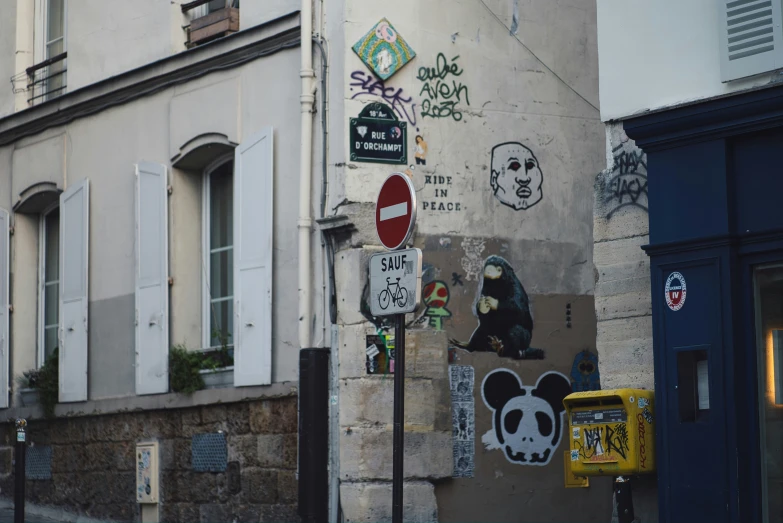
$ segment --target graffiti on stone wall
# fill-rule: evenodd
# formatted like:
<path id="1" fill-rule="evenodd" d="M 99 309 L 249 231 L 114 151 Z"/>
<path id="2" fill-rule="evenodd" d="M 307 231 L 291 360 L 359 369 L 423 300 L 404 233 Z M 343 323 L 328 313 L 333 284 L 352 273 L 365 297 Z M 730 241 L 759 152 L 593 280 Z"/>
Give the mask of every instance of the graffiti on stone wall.
<path id="1" fill-rule="evenodd" d="M 428 150 L 428 146 L 426 142 L 421 135 L 416 135 L 415 140 L 414 153 L 415 161 L 417 165 L 426 165 L 426 158 Z"/>
<path id="2" fill-rule="evenodd" d="M 455 121 L 460 121 L 464 118 L 462 112 L 457 108 L 457 104 L 469 105 L 469 88 L 458 79 L 464 72 L 457 63 L 459 56 L 452 57 L 449 61 L 443 53 L 439 53 L 434 67 L 422 67 L 418 69 L 417 79 L 423 83 L 419 95 L 422 99 L 421 110 L 422 117 L 439 118 L 451 118 Z"/>
<path id="3" fill-rule="evenodd" d="M 648 206 L 648 186 L 647 177 L 646 154 L 628 143 L 616 146 L 613 150 L 613 169 L 608 180 L 605 184 L 603 192 L 604 203 L 608 206 L 607 219 L 619 210 L 628 207 L 635 207 L 647 212 Z"/>
<path id="4" fill-rule="evenodd" d="M 542 200 L 543 175 L 538 161 L 532 151 L 527 147 L 517 142 L 508 142 L 494 146 L 491 152 L 491 171 L 490 184 L 496 198 L 503 204 L 515 210 L 526 210 L 535 205 Z"/>
<path id="5" fill-rule="evenodd" d="M 572 390 L 569 381 L 563 374 L 553 371 L 541 374 L 535 386 L 524 386 L 518 375 L 510 370 L 501 368 L 490 372 L 482 382 L 482 399 L 492 413 L 492 428 L 481 437 L 487 450 L 501 450 L 508 461 L 514 464 L 540 466 L 548 464 L 562 438 L 564 409 L 563 400 Z"/>
<path id="6" fill-rule="evenodd" d="M 460 245 L 464 251 L 465 255 L 461 260 L 461 265 L 465 273 L 465 277 L 466 281 L 478 281 L 480 275 L 482 271 L 483 263 L 483 252 L 485 248 L 485 240 L 478 238 L 465 238 Z"/>
<path id="7" fill-rule="evenodd" d="M 470 366 L 449 365 L 449 374 L 452 408 L 453 438 L 453 477 L 474 477 L 475 412 L 473 392 L 474 388 L 474 368 Z"/>
<path id="8" fill-rule="evenodd" d="M 423 288 L 422 294 L 424 303 L 426 307 L 424 315 L 427 319 L 430 326 L 437 330 L 443 330 L 443 322 L 453 314 L 446 308 L 450 297 L 449 289 L 446 283 L 439 280 L 428 282 Z"/>
<path id="9" fill-rule="evenodd" d="M 577 354 L 574 359 L 571 371 L 572 392 L 576 392 L 600 390 L 600 375 L 598 365 L 598 356 L 585 349 Z"/>
<path id="10" fill-rule="evenodd" d="M 364 71 L 358 70 L 352 72 L 350 76 L 352 80 L 349 85 L 350 90 L 354 93 L 351 97 L 351 100 L 364 95 L 374 96 L 382 98 L 400 118 L 408 121 L 410 125 L 415 127 L 417 119 L 416 114 L 416 106 L 411 96 L 407 96 L 402 88 L 395 88 L 391 86 L 387 86 L 384 81 L 376 79 L 370 74 Z"/>
<path id="11" fill-rule="evenodd" d="M 454 198 L 449 196 L 449 191 L 452 185 L 452 176 L 436 175 L 424 175 L 425 186 L 428 186 L 422 197 L 422 209 L 432 211 L 463 211 L 462 203 L 454 200 Z M 432 192 L 428 189 L 432 185 Z"/>
<path id="12" fill-rule="evenodd" d="M 452 343 L 471 352 L 495 352 L 498 356 L 516 359 L 544 359 L 544 350 L 530 347 L 533 329 L 533 323 L 528 296 L 510 264 L 500 256 L 493 255 L 487 258 L 483 266 L 483 276 L 477 291 L 473 307 L 474 314 L 478 319 L 478 325 L 467 344 L 451 339 Z"/>

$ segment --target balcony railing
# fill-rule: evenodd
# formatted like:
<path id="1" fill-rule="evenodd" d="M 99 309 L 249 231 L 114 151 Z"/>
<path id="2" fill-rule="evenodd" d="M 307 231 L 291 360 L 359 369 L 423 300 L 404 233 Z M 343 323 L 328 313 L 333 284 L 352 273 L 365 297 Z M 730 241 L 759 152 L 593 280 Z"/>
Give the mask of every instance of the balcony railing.
<path id="1" fill-rule="evenodd" d="M 35 105 L 42 102 L 56 97 L 64 93 L 66 88 L 66 75 L 67 69 L 66 65 L 67 51 L 41 62 L 26 69 L 27 81 L 27 91 L 29 95 L 27 100 L 30 105 Z"/>

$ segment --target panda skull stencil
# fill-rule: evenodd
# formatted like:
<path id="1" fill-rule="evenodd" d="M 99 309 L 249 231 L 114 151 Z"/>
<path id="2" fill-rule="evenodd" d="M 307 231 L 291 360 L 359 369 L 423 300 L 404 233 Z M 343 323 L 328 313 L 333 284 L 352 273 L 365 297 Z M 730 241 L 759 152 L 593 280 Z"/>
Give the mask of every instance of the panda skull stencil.
<path id="1" fill-rule="evenodd" d="M 518 142 L 508 142 L 494 146 L 491 155 L 491 174 L 490 183 L 495 196 L 503 204 L 517 210 L 526 210 L 538 203 L 543 197 L 542 193 L 543 175 L 537 159 L 530 149 Z"/>
<path id="2" fill-rule="evenodd" d="M 558 372 L 551 371 L 541 375 L 535 386 L 524 386 L 517 374 L 507 369 L 495 369 L 484 378 L 481 391 L 484 402 L 492 412 L 492 429 L 481 438 L 487 450 L 501 450 L 508 461 L 514 464 L 538 466 L 548 465 L 562 438 L 564 409 L 563 400 L 571 391 L 571 386 L 567 377 Z"/>

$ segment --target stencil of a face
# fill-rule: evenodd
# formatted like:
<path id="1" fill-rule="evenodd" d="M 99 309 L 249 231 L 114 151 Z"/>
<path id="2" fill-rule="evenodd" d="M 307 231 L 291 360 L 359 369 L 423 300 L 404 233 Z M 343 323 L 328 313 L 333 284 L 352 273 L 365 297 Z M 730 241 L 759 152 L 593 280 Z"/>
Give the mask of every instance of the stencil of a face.
<path id="1" fill-rule="evenodd" d="M 496 198 L 502 203 L 516 210 L 526 210 L 541 201 L 543 176 L 537 160 L 531 150 L 520 143 L 514 142 L 499 144 L 492 149 L 491 170 L 491 186 Z"/>

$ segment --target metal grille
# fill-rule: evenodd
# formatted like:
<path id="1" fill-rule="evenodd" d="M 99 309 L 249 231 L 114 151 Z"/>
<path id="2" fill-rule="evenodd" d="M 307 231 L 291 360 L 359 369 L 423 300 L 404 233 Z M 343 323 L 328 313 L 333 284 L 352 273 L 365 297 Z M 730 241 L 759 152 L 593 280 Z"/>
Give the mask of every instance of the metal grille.
<path id="1" fill-rule="evenodd" d="M 227 464 L 227 447 L 224 433 L 205 433 L 203 434 L 197 434 L 192 437 L 191 449 L 192 451 L 192 467 L 194 471 L 205 472 L 222 472 L 226 470 Z"/>
<path id="2" fill-rule="evenodd" d="M 29 446 L 26 451 L 25 468 L 25 475 L 27 479 L 38 480 L 47 480 L 52 478 L 51 469 L 52 446 Z"/>
<path id="3" fill-rule="evenodd" d="M 773 23 L 773 15 L 772 2 L 768 0 L 736 0 L 727 3 L 728 42 L 729 60 L 734 60 L 774 50 Z"/>

